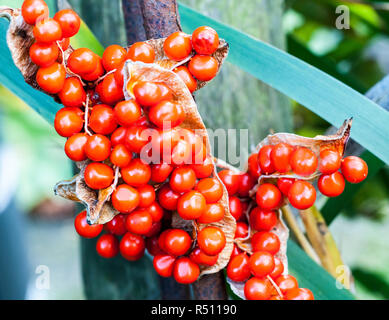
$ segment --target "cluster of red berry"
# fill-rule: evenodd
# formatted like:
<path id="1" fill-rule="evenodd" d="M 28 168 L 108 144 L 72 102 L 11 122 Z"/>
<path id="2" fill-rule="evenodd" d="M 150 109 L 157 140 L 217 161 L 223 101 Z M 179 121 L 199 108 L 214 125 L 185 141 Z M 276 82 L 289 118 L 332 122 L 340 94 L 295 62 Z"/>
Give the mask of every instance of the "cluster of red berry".
<path id="1" fill-rule="evenodd" d="M 128 260 L 136 260 L 142 257 L 146 248 L 154 256 L 154 266 L 158 273 L 165 277 L 173 276 L 179 283 L 193 283 L 200 274 L 199 265 L 214 265 L 226 243 L 225 234 L 219 227 L 205 225 L 197 231 L 196 246 L 188 232 L 180 229 L 168 229 L 161 232 L 163 224 L 170 225 L 171 213 L 176 210 L 183 220 L 194 220 L 201 224 L 207 224 L 219 221 L 224 217 L 224 207 L 219 202 L 223 195 L 223 186 L 217 178 L 213 178 L 214 166 L 202 138 L 190 129 L 179 128 L 186 118 L 184 107 L 180 105 L 172 91 L 165 83 L 140 81 L 132 85 L 133 99 L 125 101 L 123 91 L 125 61 L 130 60 L 154 64 L 156 55 L 154 48 L 146 42 L 135 43 L 127 50 L 117 45 L 108 46 L 101 58 L 89 49 L 82 48 L 72 51 L 66 59 L 64 52 L 69 48 L 69 39 L 80 30 L 80 18 L 73 10 L 61 10 L 52 19 L 48 17 L 48 8 L 43 0 L 25 0 L 22 9 L 22 15 L 27 23 L 34 25 L 35 42 L 30 49 L 31 60 L 40 67 L 36 79 L 41 89 L 51 94 L 57 94 L 64 107 L 57 112 L 54 124 L 56 131 L 62 136 L 68 138 L 65 147 L 66 154 L 73 161 L 90 161 L 84 171 L 84 180 L 88 187 L 97 191 L 110 187 L 117 178 L 119 182 L 111 196 L 112 206 L 121 213 L 104 225 L 88 225 L 86 211 L 81 212 L 75 219 L 75 228 L 80 235 L 87 238 L 97 237 L 102 231 L 106 231 L 97 241 L 96 250 L 102 257 L 111 258 L 119 253 Z M 164 53 L 170 59 L 176 61 L 187 60 L 187 66 L 182 65 L 173 70 L 183 81 L 192 93 L 197 87 L 197 80 L 209 81 L 216 75 L 219 66 L 217 61 L 212 55 L 219 47 L 219 37 L 211 27 L 200 27 L 190 36 L 181 32 L 172 33 L 164 42 Z M 149 129 L 154 129 L 158 135 L 152 139 L 152 149 L 162 155 L 162 162 L 147 163 L 140 158 L 141 150 L 150 142 L 149 135 L 142 134 Z"/>
<path id="2" fill-rule="evenodd" d="M 295 146 L 285 143 L 279 143 L 275 145 L 266 145 L 261 148 L 257 154 L 252 154 L 249 159 L 248 171 L 250 175 L 256 178 L 263 176 L 275 174 L 286 175 L 292 175 L 301 177 L 302 179 L 294 178 L 280 177 L 276 179 L 277 185 L 270 183 L 264 183 L 259 186 L 256 195 L 256 201 L 259 207 L 268 210 L 273 210 L 277 209 L 282 205 L 284 195 L 288 199 L 290 204 L 301 211 L 310 208 L 315 203 L 316 197 L 316 191 L 313 184 L 303 178 L 311 177 L 318 171 L 320 175 L 318 181 L 318 189 L 324 195 L 330 197 L 335 197 L 340 195 L 344 191 L 345 185 L 345 180 L 351 183 L 358 183 L 362 181 L 367 177 L 368 169 L 367 165 L 363 159 L 355 156 L 350 156 L 343 159 L 341 154 L 338 151 L 328 148 L 324 145 L 320 151 L 319 158 L 310 148 L 299 146 Z"/>

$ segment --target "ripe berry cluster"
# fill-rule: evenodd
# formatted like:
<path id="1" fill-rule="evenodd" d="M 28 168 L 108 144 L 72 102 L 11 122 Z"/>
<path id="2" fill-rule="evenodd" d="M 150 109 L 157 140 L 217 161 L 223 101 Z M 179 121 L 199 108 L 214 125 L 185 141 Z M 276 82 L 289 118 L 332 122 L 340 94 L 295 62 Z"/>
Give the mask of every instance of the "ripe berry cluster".
<path id="1" fill-rule="evenodd" d="M 84 171 L 85 184 L 91 189 L 100 190 L 115 186 L 110 199 L 113 207 L 120 213 L 105 225 L 88 225 L 86 211 L 79 213 L 75 220 L 75 230 L 84 238 L 95 238 L 105 231 L 99 238 L 96 245 L 97 254 L 105 258 L 112 258 L 120 252 L 126 260 L 136 260 L 142 258 L 146 247 L 154 257 L 154 267 L 161 276 L 168 277 L 173 276 L 179 283 L 191 283 L 198 279 L 201 266 L 210 266 L 215 264 L 226 243 L 225 233 L 219 228 L 208 224 L 222 220 L 225 213 L 221 200 L 224 190 L 220 181 L 213 177 L 214 166 L 202 138 L 193 131 L 179 127 L 186 119 L 185 110 L 169 86 L 163 82 L 141 81 L 127 84 L 134 98 L 126 101 L 123 94 L 125 61 L 130 60 L 153 64 L 156 59 L 156 51 L 148 42 L 136 42 L 128 50 L 117 45 L 110 45 L 104 52 L 102 58 L 87 48 L 69 50 L 69 39 L 80 30 L 80 18 L 73 10 L 60 10 L 52 19 L 48 17 L 48 8 L 43 0 L 25 0 L 22 9 L 23 19 L 34 26 L 35 43 L 30 48 L 30 59 L 40 67 L 36 77 L 38 85 L 47 93 L 57 95 L 64 107 L 57 112 L 54 123 L 55 128 L 59 135 L 66 137 L 65 152 L 72 161 L 88 161 Z M 197 81 L 209 81 L 215 76 L 219 68 L 217 60 L 212 55 L 219 47 L 219 37 L 211 27 L 200 27 L 190 36 L 181 32 L 174 33 L 165 39 L 163 46 L 165 55 L 172 60 L 186 62 L 173 70 L 183 81 L 192 93 L 197 87 Z M 197 229 L 196 244 L 186 230 L 170 228 L 173 210 L 184 220 L 193 220 L 202 225 Z M 145 162 L 141 156 L 142 149 L 151 141 L 152 151 L 162 156 L 155 163 Z M 150 129 L 154 130 L 153 140 L 145 132 Z"/>
<path id="2" fill-rule="evenodd" d="M 345 180 L 351 183 L 358 183 L 362 181 L 367 177 L 368 169 L 367 165 L 363 159 L 353 156 L 346 157 L 342 160 L 342 155 L 336 150 L 323 146 L 318 156 L 310 148 L 301 146 L 295 146 L 285 143 L 279 143 L 274 145 L 266 145 L 261 148 L 257 154 L 252 154 L 249 159 L 248 171 L 252 177 L 257 178 L 262 175 L 286 175 L 297 176 L 296 178 L 288 177 L 276 177 L 276 185 L 271 183 L 264 183 L 259 186 L 256 193 L 256 201 L 258 206 L 266 210 L 273 210 L 277 209 L 282 205 L 284 196 L 288 199 L 290 204 L 301 211 L 310 208 L 315 203 L 316 197 L 316 191 L 313 184 L 302 178 L 311 179 L 315 173 L 319 171 L 318 188 L 323 195 L 330 197 L 335 197 L 340 195 L 344 191 L 345 185 Z"/>

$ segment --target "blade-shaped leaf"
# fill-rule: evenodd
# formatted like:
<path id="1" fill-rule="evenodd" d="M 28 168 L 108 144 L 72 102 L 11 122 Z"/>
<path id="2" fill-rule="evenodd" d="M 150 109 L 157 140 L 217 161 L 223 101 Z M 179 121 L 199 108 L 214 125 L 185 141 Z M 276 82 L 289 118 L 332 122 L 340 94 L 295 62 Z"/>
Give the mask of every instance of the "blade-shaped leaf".
<path id="1" fill-rule="evenodd" d="M 351 134 L 352 138 L 385 162 L 389 164 L 389 148 L 387 148 L 387 136 L 389 136 L 389 113 L 381 108 L 376 104 L 334 78 L 296 58 L 276 48 L 237 30 L 203 15 L 181 4 L 179 10 L 184 31 L 189 32 L 202 25 L 208 25 L 216 29 L 219 34 L 230 44 L 230 52 L 228 61 L 238 66 L 250 74 L 282 92 L 317 114 L 338 128 L 346 118 L 354 117 L 353 129 Z"/>

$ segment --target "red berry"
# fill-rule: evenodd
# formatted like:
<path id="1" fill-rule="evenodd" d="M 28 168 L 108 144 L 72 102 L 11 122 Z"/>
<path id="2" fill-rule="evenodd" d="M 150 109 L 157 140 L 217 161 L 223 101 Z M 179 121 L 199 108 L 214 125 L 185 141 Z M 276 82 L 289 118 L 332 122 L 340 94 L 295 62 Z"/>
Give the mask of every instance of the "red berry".
<path id="1" fill-rule="evenodd" d="M 86 48 L 80 48 L 73 51 L 70 55 L 68 59 L 67 64 L 70 70 L 75 73 L 80 75 L 84 74 L 88 74 L 94 71 L 98 66 L 99 61 L 99 57 L 94 53 L 90 50 Z"/>
<path id="2" fill-rule="evenodd" d="M 77 133 L 72 136 L 68 138 L 67 142 L 65 144 L 65 152 L 66 154 L 71 160 L 76 161 L 83 161 L 87 159 L 87 156 L 85 152 L 85 146 L 87 142 L 88 138 L 88 136 L 84 133 Z"/>
<path id="3" fill-rule="evenodd" d="M 272 150 L 270 154 L 270 158 L 273 166 L 275 170 L 281 173 L 285 173 L 289 171 L 290 171 L 290 166 L 289 164 L 293 148 L 291 145 L 284 143 L 280 143 L 278 144 L 273 146 Z"/>
<path id="4" fill-rule="evenodd" d="M 37 21 L 33 30 L 34 37 L 37 43 L 52 43 L 61 40 L 63 36 L 62 35 L 62 30 L 60 25 L 56 20 L 49 18 L 39 21 Z"/>
<path id="5" fill-rule="evenodd" d="M 98 190 L 99 189 L 104 189 L 108 187 L 112 184 L 114 177 L 114 173 L 111 167 L 107 165 L 102 163 L 98 163 L 94 162 L 95 163 L 91 163 L 85 168 L 84 177 L 85 182 L 90 188 Z"/>
<path id="6" fill-rule="evenodd" d="M 288 199 L 291 205 L 297 209 L 302 210 L 308 209 L 308 208 L 312 207 L 315 202 L 316 198 L 316 191 L 312 184 L 306 181 L 298 180 L 293 183 L 290 189 L 288 195 Z"/>
<path id="7" fill-rule="evenodd" d="M 173 274 L 175 279 L 178 283 L 185 284 L 189 284 L 195 282 L 198 278 L 200 271 L 199 266 L 188 258 L 186 257 L 182 257 L 177 259 L 174 265 Z"/>
<path id="8" fill-rule="evenodd" d="M 283 294 L 284 294 L 289 290 L 296 288 L 298 288 L 298 284 L 296 278 L 290 275 L 282 275 L 275 279 L 275 281 L 276 283 Z"/>
<path id="9" fill-rule="evenodd" d="M 186 66 L 180 66 L 176 68 L 173 71 L 178 75 L 188 88 L 191 93 L 193 93 L 197 88 L 197 82 L 192 75 L 189 70 Z"/>
<path id="10" fill-rule="evenodd" d="M 110 157 L 111 163 L 121 168 L 126 167 L 129 165 L 132 159 L 132 155 L 128 150 L 123 144 L 119 144 L 114 147 L 111 153 Z"/>
<path id="11" fill-rule="evenodd" d="M 154 201 L 153 203 L 146 208 L 147 210 L 150 214 L 151 215 L 154 222 L 158 222 L 162 219 L 164 215 L 164 211 L 160 205 L 159 206 L 158 202 Z M 145 201 L 143 198 L 140 204 L 140 205 Z M 141 187 L 139 188 L 143 188 L 145 187 Z"/>
<path id="12" fill-rule="evenodd" d="M 67 107 L 82 107 L 86 99 L 86 93 L 82 85 L 80 80 L 76 77 L 68 77 L 70 78 L 66 78 L 62 89 L 58 94 L 59 97 L 63 105 Z"/>
<path id="13" fill-rule="evenodd" d="M 266 251 L 274 255 L 275 254 L 279 251 L 280 247 L 280 241 L 277 235 L 271 232 L 258 232 L 253 235 L 253 236 L 251 240 L 252 247 L 254 252 L 259 251 Z"/>
<path id="14" fill-rule="evenodd" d="M 228 278 L 232 280 L 232 281 L 241 282 L 248 280 L 251 274 L 250 272 L 249 263 L 249 258 L 246 253 L 240 253 L 233 257 L 228 264 L 226 270 Z"/>
<path id="15" fill-rule="evenodd" d="M 326 149 L 320 152 L 319 169 L 321 173 L 326 174 L 330 174 L 334 172 L 338 171 L 341 165 L 341 156 L 338 151 Z"/>
<path id="16" fill-rule="evenodd" d="M 25 22 L 31 25 L 33 25 L 38 21 L 48 18 L 49 14 L 49 9 L 47 5 L 44 0 L 25 0 L 22 5 L 21 10 L 22 15 Z"/>
<path id="17" fill-rule="evenodd" d="M 293 172 L 299 175 L 304 176 L 308 176 L 312 174 L 316 171 L 318 164 L 318 160 L 314 152 L 308 148 L 302 147 L 297 147 L 293 152 L 290 159 L 290 162 Z"/>
<path id="18" fill-rule="evenodd" d="M 65 67 L 64 69 L 63 65 L 55 62 L 53 64 L 45 68 L 40 68 L 36 75 L 36 80 L 41 89 L 51 94 L 56 94 L 60 92 L 63 88 L 65 82 L 66 74 Z"/>
<path id="19" fill-rule="evenodd" d="M 217 203 L 213 203 L 211 204 L 207 204 L 205 210 L 202 214 L 197 220 L 198 223 L 203 223 L 205 224 L 217 222 L 223 219 L 225 213 L 225 209 L 224 208 L 221 204 Z"/>
<path id="20" fill-rule="evenodd" d="M 87 212 L 85 211 L 81 211 L 76 217 L 74 221 L 74 225 L 77 232 L 81 237 L 88 238 L 88 239 L 97 237 L 101 232 L 103 229 L 103 225 L 92 225 L 88 224 L 87 219 Z"/>
<path id="21" fill-rule="evenodd" d="M 61 40 L 57 41 L 57 44 L 61 47 L 63 51 L 66 51 L 68 48 L 70 44 L 70 39 L 68 38 L 62 38 Z"/>
<path id="22" fill-rule="evenodd" d="M 121 172 L 123 180 L 128 184 L 136 187 L 141 186 L 146 184 L 150 181 L 151 175 L 151 170 L 149 165 L 144 163 L 141 159 L 137 158 L 138 159 L 133 159 L 128 166 L 121 169 Z"/>
<path id="23" fill-rule="evenodd" d="M 87 142 L 85 146 L 85 152 L 88 158 L 92 160 L 97 162 L 106 160 L 110 155 L 111 151 L 111 145 L 110 141 L 106 136 L 99 134 L 94 134 L 96 135 L 89 136 L 87 140 Z"/>
<path id="24" fill-rule="evenodd" d="M 161 183 L 165 181 L 166 181 L 173 169 L 173 168 L 170 164 L 164 163 L 160 163 L 162 164 L 152 164 L 151 167 L 151 180 L 157 183 Z"/>
<path id="25" fill-rule="evenodd" d="M 178 213 L 182 219 L 187 220 L 193 220 L 198 218 L 205 212 L 206 206 L 206 200 L 204 196 L 200 192 L 192 190 L 182 195 L 178 200 L 177 205 L 177 209 Z"/>
<path id="26" fill-rule="evenodd" d="M 126 57 L 127 51 L 122 47 L 118 45 L 111 45 L 106 48 L 103 54 L 102 58 L 102 62 L 104 69 L 108 72 L 118 68 L 126 59 Z"/>
<path id="27" fill-rule="evenodd" d="M 268 145 L 264 146 L 259 150 L 257 159 L 261 172 L 262 172 L 267 175 L 272 174 L 275 170 L 275 169 L 271 160 L 271 154 L 273 147 L 274 146 Z"/>
<path id="28" fill-rule="evenodd" d="M 216 264 L 218 259 L 218 255 L 211 256 L 204 253 L 200 248 L 196 247 L 191 253 L 190 255 L 190 259 L 197 264 L 200 265 L 212 266 Z"/>
<path id="29" fill-rule="evenodd" d="M 264 210 L 258 207 L 256 207 L 251 211 L 250 216 L 250 224 L 253 229 L 257 231 L 269 231 L 274 228 L 277 222 L 277 215 L 275 211 Z"/>
<path id="30" fill-rule="evenodd" d="M 159 190 L 158 195 L 158 201 L 161 206 L 167 210 L 169 210 L 173 211 L 177 209 L 178 199 L 179 201 L 180 195 L 180 194 L 175 192 L 171 189 L 169 185 L 165 185 Z"/>
<path id="31" fill-rule="evenodd" d="M 197 178 L 200 179 L 206 178 L 210 176 L 213 172 L 214 168 L 214 166 L 211 160 L 207 157 L 202 164 L 192 164 L 191 167 L 195 172 Z"/>
<path id="32" fill-rule="evenodd" d="M 83 127 L 83 120 L 78 113 L 79 109 L 63 108 L 56 113 L 56 116 L 54 122 L 54 127 L 58 134 L 64 137 L 69 137 L 76 133 L 79 133 Z"/>
<path id="33" fill-rule="evenodd" d="M 165 100 L 150 108 L 149 113 L 149 118 L 152 123 L 158 127 L 167 129 L 169 128 L 173 128 L 181 124 L 185 119 L 185 113 L 183 109 L 180 105 L 170 101 Z"/>
<path id="34" fill-rule="evenodd" d="M 122 87 L 117 83 L 115 79 L 114 74 L 108 74 L 104 79 L 99 85 L 99 92 L 100 98 L 102 102 L 111 105 L 113 105 L 122 100 L 123 100 L 124 96 Z"/>
<path id="35" fill-rule="evenodd" d="M 192 49 L 191 41 L 189 36 L 182 32 L 173 32 L 164 42 L 164 51 L 166 55 L 169 59 L 179 61 L 185 59 L 191 53 Z"/>
<path id="36" fill-rule="evenodd" d="M 240 197 L 248 197 L 249 195 L 249 193 L 254 186 L 255 185 L 255 181 L 253 177 L 249 174 L 247 173 L 245 173 L 240 175 L 240 181 L 239 186 L 238 193 Z"/>
<path id="37" fill-rule="evenodd" d="M 145 246 L 145 242 L 143 237 L 139 235 L 135 235 L 129 232 L 127 232 L 122 238 L 120 242 L 120 252 L 123 257 L 128 260 L 131 261 L 139 260 L 144 254 Z"/>
<path id="38" fill-rule="evenodd" d="M 217 60 L 213 57 L 212 56 L 200 55 L 196 55 L 189 61 L 188 68 L 189 70 L 192 75 L 196 78 L 201 81 L 209 81 L 213 79 L 216 75 L 218 71 L 218 64 Z"/>
<path id="39" fill-rule="evenodd" d="M 253 277 L 246 282 L 244 288 L 244 293 L 247 300 L 267 300 L 271 297 L 272 289 L 273 288 L 269 280 L 268 279 L 264 279 Z"/>
<path id="40" fill-rule="evenodd" d="M 284 271 L 284 266 L 281 260 L 275 257 L 274 258 L 274 268 L 272 272 L 270 274 L 270 278 L 271 276 L 273 280 L 279 277 Z"/>
<path id="41" fill-rule="evenodd" d="M 126 215 L 120 214 L 118 214 L 111 220 L 105 224 L 105 226 L 109 232 L 115 235 L 121 236 L 125 234 L 127 232 L 126 223 L 125 225 L 126 219 Z"/>
<path id="42" fill-rule="evenodd" d="M 261 174 L 261 169 L 259 165 L 258 158 L 258 153 L 253 153 L 255 154 L 250 155 L 248 159 L 248 172 L 254 179 L 258 179 Z"/>
<path id="43" fill-rule="evenodd" d="M 126 226 L 127 230 L 135 234 L 141 235 L 145 235 L 150 232 L 153 222 L 152 218 L 148 211 L 144 209 L 140 209 L 132 212 L 127 216 L 126 222 Z"/>
<path id="44" fill-rule="evenodd" d="M 264 277 L 270 274 L 274 269 L 275 265 L 274 258 L 272 254 L 266 251 L 257 251 L 252 254 L 249 260 L 249 266 L 252 274 L 256 277 Z"/>
<path id="45" fill-rule="evenodd" d="M 171 189 L 178 193 L 187 192 L 191 190 L 192 190 L 196 183 L 196 177 L 195 173 L 191 168 L 187 166 L 182 166 L 184 167 L 175 168 L 170 177 L 170 181 L 169 182 Z"/>
<path id="46" fill-rule="evenodd" d="M 207 203 L 215 203 L 219 201 L 223 195 L 223 188 L 221 184 L 218 179 L 214 178 L 207 178 L 200 180 L 197 184 L 195 188 L 198 191 L 205 197 Z"/>
<path id="47" fill-rule="evenodd" d="M 113 109 L 107 105 L 102 104 L 94 106 L 90 116 L 89 123 L 89 127 L 96 133 L 107 135 L 112 133 L 116 129 L 117 125 L 115 118 Z"/>
<path id="48" fill-rule="evenodd" d="M 134 100 L 131 100 L 127 101 L 122 101 L 117 104 L 116 105 L 114 109 L 115 118 L 118 123 L 123 126 L 130 126 L 140 119 L 142 112 L 140 107 L 138 103 Z"/>
<path id="49" fill-rule="evenodd" d="M 277 185 L 280 190 L 283 194 L 283 195 L 287 196 L 289 192 L 291 186 L 292 186 L 296 179 L 290 178 L 278 178 L 277 181 Z"/>
<path id="50" fill-rule="evenodd" d="M 361 182 L 367 177 L 368 173 L 368 167 L 365 161 L 362 159 L 358 157 L 354 156 L 351 156 L 347 157 L 342 160 L 341 169 L 343 175 L 346 180 L 351 183 L 359 183 Z"/>
<path id="51" fill-rule="evenodd" d="M 287 290 L 285 294 L 286 301 L 287 300 L 314 300 L 314 298 L 313 294 L 309 289 L 303 288 L 292 288 L 294 289 Z"/>
<path id="52" fill-rule="evenodd" d="M 174 264 L 176 259 L 174 256 L 170 255 L 163 254 L 159 254 L 154 256 L 153 263 L 154 268 L 159 275 L 163 277 L 171 277 L 173 273 Z"/>
<path id="53" fill-rule="evenodd" d="M 136 99 L 138 103 L 139 103 L 143 106 L 148 107 L 155 105 L 162 101 L 162 92 L 160 87 L 157 83 L 151 82 L 138 82 L 133 88 L 133 92 Z"/>
<path id="54" fill-rule="evenodd" d="M 143 126 L 134 125 L 128 128 L 127 127 L 125 138 L 124 137 L 126 148 L 127 146 L 128 150 L 136 153 L 141 153 L 142 149 L 149 143 L 149 129 Z"/>
<path id="55" fill-rule="evenodd" d="M 125 142 L 125 137 L 127 133 L 127 132 L 126 128 L 120 127 L 119 127 L 112 133 L 111 138 L 111 145 L 114 147 L 119 144 L 124 144 Z"/>
<path id="56" fill-rule="evenodd" d="M 146 63 L 153 63 L 155 59 L 155 52 L 152 46 L 145 42 L 136 42 L 130 47 L 126 56 L 126 59 L 129 59 L 133 61 L 140 61 Z"/>
<path id="57" fill-rule="evenodd" d="M 39 66 L 40 67 L 44 67 L 44 68 L 48 67 L 54 63 L 58 59 L 59 51 L 57 44 L 55 43 L 43 44 L 45 43 L 35 43 L 30 47 L 29 54 L 32 62 Z"/>
<path id="58" fill-rule="evenodd" d="M 73 10 L 69 9 L 65 9 L 59 11 L 55 14 L 54 19 L 58 22 L 61 27 L 62 31 L 62 37 L 67 38 L 73 37 L 73 36 L 77 34 L 80 28 L 81 22 L 81 20 L 79 16 Z"/>
<path id="59" fill-rule="evenodd" d="M 282 195 L 280 191 L 275 185 L 268 183 L 264 183 L 258 187 L 256 195 L 256 202 L 258 206 L 262 209 L 267 210 L 273 210 L 277 209 L 281 206 L 282 202 Z"/>
<path id="60" fill-rule="evenodd" d="M 146 184 L 137 188 L 138 191 L 140 196 L 140 200 L 139 207 L 146 208 L 150 206 L 154 203 L 156 197 L 154 187 L 150 185 Z M 154 218 L 153 221 L 155 221 Z"/>
<path id="61" fill-rule="evenodd" d="M 234 238 L 246 238 L 248 235 L 248 225 L 244 222 L 237 222 L 236 227 L 235 235 Z"/>
<path id="62" fill-rule="evenodd" d="M 231 214 L 235 219 L 237 221 L 241 218 L 244 212 L 243 213 L 243 208 L 242 203 L 238 197 L 232 196 L 233 197 L 229 197 L 229 209 Z"/>
<path id="63" fill-rule="evenodd" d="M 193 32 L 192 37 L 192 45 L 195 51 L 199 54 L 210 55 L 214 53 L 217 49 L 219 45 L 219 39 L 218 35 L 216 31 L 210 27 L 206 26 L 203 26 L 198 28 Z"/>
<path id="64" fill-rule="evenodd" d="M 198 234 L 197 237 L 197 242 L 199 247 L 205 254 L 212 255 L 216 255 L 220 253 L 224 249 L 226 242 L 226 238 L 224 232 L 220 228 L 212 226 L 203 228 Z"/>
<path id="65" fill-rule="evenodd" d="M 112 204 L 115 209 L 122 213 L 127 214 L 131 212 L 139 205 L 140 199 L 138 191 L 134 188 L 125 184 L 117 186 L 111 197 Z"/>
<path id="66" fill-rule="evenodd" d="M 82 78 L 87 81 L 95 81 L 102 77 L 105 72 L 105 71 L 102 64 L 102 59 L 99 57 L 97 57 L 98 60 L 96 69 L 93 71 L 89 73 L 81 74 Z M 96 86 L 96 91 L 98 91 L 98 88 L 101 88 L 100 83 L 97 88 Z"/>
<path id="67" fill-rule="evenodd" d="M 222 182 L 226 188 L 228 192 L 229 195 L 233 195 L 237 193 L 239 188 L 240 176 L 232 171 L 230 170 L 223 170 L 218 173 L 219 177 Z"/>
<path id="68" fill-rule="evenodd" d="M 102 257 L 107 258 L 112 258 L 116 256 L 118 254 L 119 250 L 119 243 L 117 239 L 114 235 L 110 234 L 103 234 L 98 240 L 96 244 L 96 250 L 98 254 Z"/>
<path id="69" fill-rule="evenodd" d="M 158 243 L 158 237 L 156 236 L 154 236 L 150 238 L 146 238 L 146 247 L 149 254 L 153 256 L 160 255 L 160 254 L 163 255 L 165 254 L 159 246 Z"/>
<path id="70" fill-rule="evenodd" d="M 192 243 L 192 240 L 189 234 L 185 231 L 181 229 L 170 229 L 165 235 L 163 239 L 164 243 L 164 249 L 166 252 L 175 256 L 180 256 L 186 254 L 190 248 Z"/>
<path id="71" fill-rule="evenodd" d="M 344 191 L 345 185 L 345 181 L 343 175 L 339 172 L 334 172 L 334 173 L 326 175 L 321 175 L 318 181 L 318 188 L 322 194 L 328 197 L 334 197 L 338 196 Z"/>

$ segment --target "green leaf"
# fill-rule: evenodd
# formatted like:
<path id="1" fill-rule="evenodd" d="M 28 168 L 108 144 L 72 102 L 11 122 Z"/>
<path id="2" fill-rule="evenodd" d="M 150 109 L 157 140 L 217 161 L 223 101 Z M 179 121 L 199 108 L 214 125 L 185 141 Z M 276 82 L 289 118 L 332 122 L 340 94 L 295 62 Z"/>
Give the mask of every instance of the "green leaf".
<path id="1" fill-rule="evenodd" d="M 293 241 L 289 240 L 287 253 L 289 264 L 289 273 L 294 276 L 295 276 L 298 281 L 300 287 L 308 288 L 313 292 L 316 300 L 350 300 L 354 298 L 348 290 L 344 289 L 338 289 L 336 286 L 336 280 L 326 271 L 309 258 L 301 248 Z"/>
<path id="2" fill-rule="evenodd" d="M 344 84 L 321 71 L 290 55 L 276 48 L 235 29 L 205 16 L 181 4 L 179 8 L 183 29 L 187 32 L 192 32 L 197 26 L 208 25 L 216 29 L 220 35 L 230 44 L 230 52 L 228 61 L 238 66 L 247 72 L 285 94 L 306 107 L 338 128 L 346 118 L 354 117 L 353 127 L 351 137 L 386 163 L 389 163 L 389 148 L 387 148 L 387 138 L 389 134 L 389 113 L 376 104 Z"/>

